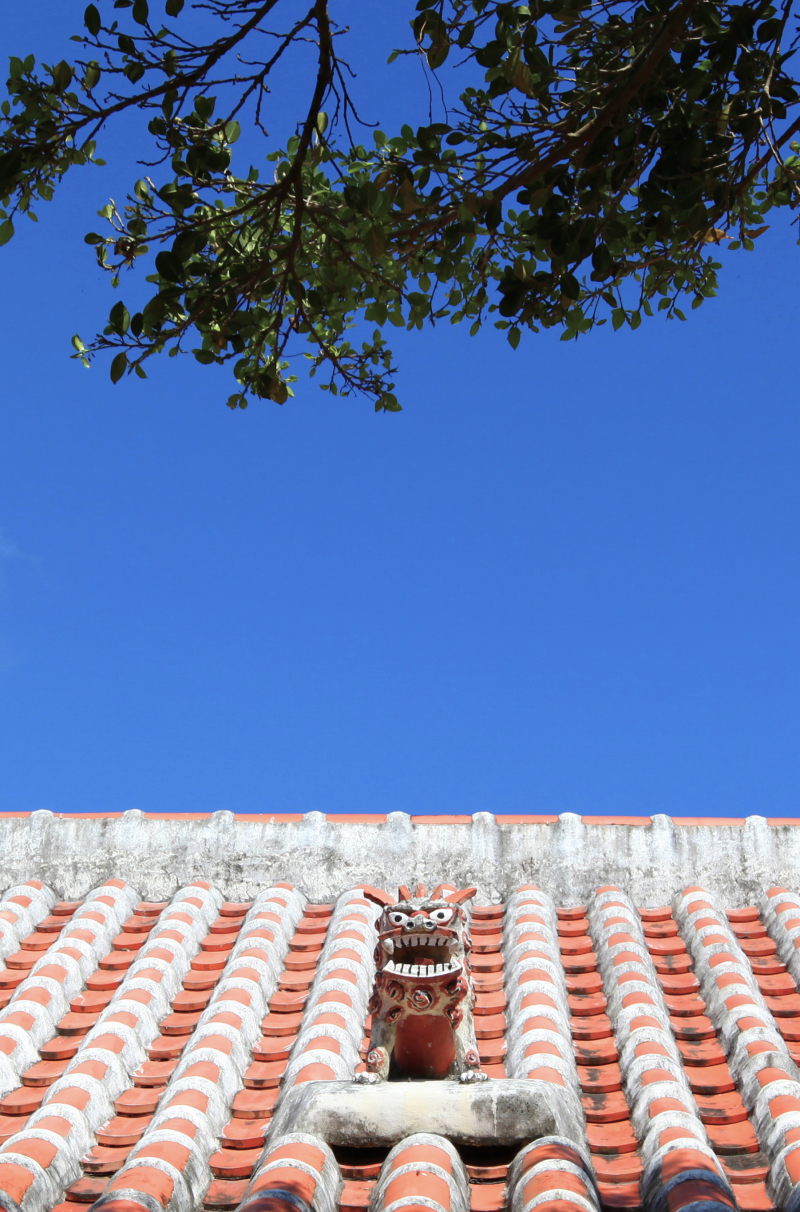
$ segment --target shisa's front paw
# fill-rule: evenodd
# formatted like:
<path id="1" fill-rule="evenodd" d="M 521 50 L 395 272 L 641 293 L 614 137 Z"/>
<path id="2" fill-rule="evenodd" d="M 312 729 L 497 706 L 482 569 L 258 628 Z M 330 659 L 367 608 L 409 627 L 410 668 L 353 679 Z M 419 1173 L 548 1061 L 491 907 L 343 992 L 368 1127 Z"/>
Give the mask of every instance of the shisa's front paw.
<path id="1" fill-rule="evenodd" d="M 480 1070 L 468 1070 L 460 1075 L 459 1080 L 460 1084 L 474 1084 L 488 1080 L 488 1075 L 484 1072 Z"/>

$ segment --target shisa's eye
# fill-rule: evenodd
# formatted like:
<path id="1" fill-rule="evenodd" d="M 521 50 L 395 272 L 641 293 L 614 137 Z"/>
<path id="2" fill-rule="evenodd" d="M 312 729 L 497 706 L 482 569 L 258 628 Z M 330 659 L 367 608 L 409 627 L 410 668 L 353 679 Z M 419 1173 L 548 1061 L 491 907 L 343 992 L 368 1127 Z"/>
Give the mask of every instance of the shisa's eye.
<path id="1" fill-rule="evenodd" d="M 405 914 L 398 912 L 393 912 L 388 915 L 390 923 L 396 926 L 405 926 L 409 920 Z"/>
<path id="2" fill-rule="evenodd" d="M 438 924 L 443 925 L 451 921 L 455 911 L 451 908 L 440 908 L 430 912 L 429 917 Z"/>

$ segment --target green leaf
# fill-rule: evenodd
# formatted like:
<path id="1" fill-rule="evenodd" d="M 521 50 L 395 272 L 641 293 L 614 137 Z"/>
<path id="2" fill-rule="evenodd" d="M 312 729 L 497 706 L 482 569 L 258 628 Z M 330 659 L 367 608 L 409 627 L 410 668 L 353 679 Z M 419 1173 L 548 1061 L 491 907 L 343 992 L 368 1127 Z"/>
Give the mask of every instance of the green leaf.
<path id="1" fill-rule="evenodd" d="M 112 362 L 110 370 L 110 375 L 112 383 L 116 383 L 121 379 L 127 368 L 127 353 L 123 351 L 116 355 Z"/>
<path id="2" fill-rule="evenodd" d="M 67 62 L 63 60 L 57 64 L 52 73 L 54 85 L 58 91 L 62 92 L 66 90 L 72 81 L 73 73 L 71 66 Z"/>
<path id="3" fill-rule="evenodd" d="M 612 260 L 611 255 L 607 246 L 603 244 L 598 244 L 592 254 L 592 263 L 594 268 L 597 272 L 605 277 L 610 273 L 612 266 Z"/>
<path id="4" fill-rule="evenodd" d="M 238 121 L 232 120 L 227 123 L 224 131 L 226 142 L 230 144 L 234 143 L 239 139 L 241 132 L 241 128 Z"/>
<path id="5" fill-rule="evenodd" d="M 130 316 L 123 302 L 119 300 L 112 308 L 109 314 L 109 321 L 115 333 L 119 335 L 124 335 L 128 330 L 130 323 Z"/>
<path id="6" fill-rule="evenodd" d="M 97 62 L 93 61 L 88 64 L 83 80 L 84 87 L 89 91 L 95 87 L 101 78 L 102 72 Z"/>
<path id="7" fill-rule="evenodd" d="M 83 353 L 86 348 L 79 335 L 75 334 L 71 339 L 71 343 L 74 349 L 79 353 Z"/>
<path id="8" fill-rule="evenodd" d="M 92 36 L 96 36 L 99 32 L 101 28 L 101 19 L 99 11 L 94 4 L 90 4 L 86 9 L 84 15 L 84 25 Z"/>
<path id="9" fill-rule="evenodd" d="M 182 263 L 179 257 L 169 250 L 164 250 L 156 256 L 155 263 L 156 269 L 161 276 L 171 282 L 182 282 L 184 275 L 184 271 Z"/>
<path id="10" fill-rule="evenodd" d="M 450 46 L 449 41 L 444 40 L 434 44 L 427 52 L 427 59 L 428 65 L 432 70 L 436 70 L 444 64 L 449 54 Z"/>
<path id="11" fill-rule="evenodd" d="M 269 395 L 272 400 L 281 405 L 285 403 L 288 398 L 288 386 L 281 378 L 274 379 L 270 388 Z"/>
<path id="12" fill-rule="evenodd" d="M 12 221 L 7 218 L 4 222 L 0 223 L 0 246 L 6 244 L 14 236 L 14 227 Z"/>
<path id="13" fill-rule="evenodd" d="M 173 17 L 177 17 L 180 13 L 184 5 L 185 0 L 166 0 L 165 10 L 167 15 Z"/>
<path id="14" fill-rule="evenodd" d="M 513 350 L 517 348 L 519 344 L 521 336 L 520 328 L 514 326 L 509 329 L 507 339 Z"/>
<path id="15" fill-rule="evenodd" d="M 148 0 L 134 0 L 132 14 L 134 21 L 141 25 L 146 25 L 149 18 L 149 11 Z"/>
<path id="16" fill-rule="evenodd" d="M 23 157 L 20 149 L 15 149 L 0 155 L 0 199 L 10 194 L 12 188 L 16 183 L 23 167 Z"/>
<path id="17" fill-rule="evenodd" d="M 615 308 L 612 312 L 612 322 L 613 328 L 616 332 L 626 322 L 626 313 L 624 308 Z"/>
<path id="18" fill-rule="evenodd" d="M 640 326 L 641 322 L 641 313 L 637 310 L 632 313 L 630 319 L 630 325 L 631 329 L 635 330 Z"/>
<path id="19" fill-rule="evenodd" d="M 212 116 L 215 106 L 216 98 L 203 95 L 198 95 L 195 101 L 195 111 L 202 120 L 207 122 Z"/>
<path id="20" fill-rule="evenodd" d="M 386 241 L 383 233 L 378 227 L 370 226 L 364 236 L 363 243 L 365 249 L 370 256 L 375 257 L 381 257 L 386 251 Z"/>
<path id="21" fill-rule="evenodd" d="M 757 38 L 760 43 L 771 41 L 779 37 L 782 27 L 782 23 L 781 19 L 774 17 L 762 23 L 757 32 Z"/>

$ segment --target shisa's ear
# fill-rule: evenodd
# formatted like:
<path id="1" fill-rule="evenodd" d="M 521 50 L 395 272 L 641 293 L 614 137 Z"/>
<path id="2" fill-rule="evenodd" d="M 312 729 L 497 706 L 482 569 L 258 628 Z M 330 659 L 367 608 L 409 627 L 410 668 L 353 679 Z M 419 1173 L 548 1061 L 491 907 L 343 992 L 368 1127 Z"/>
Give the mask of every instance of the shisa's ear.
<path id="1" fill-rule="evenodd" d="M 411 901 L 413 898 L 410 889 L 405 885 L 400 885 L 398 891 L 398 901 Z"/>
<path id="2" fill-rule="evenodd" d="M 359 889 L 362 893 L 364 897 L 373 903 L 383 908 L 395 903 L 391 895 L 385 891 L 370 885 L 361 885 Z"/>
<path id="3" fill-rule="evenodd" d="M 453 892 L 457 891 L 453 885 L 443 883 L 438 885 L 431 894 L 430 899 L 435 900 L 440 899 L 445 897 L 447 893 Z"/>
<path id="4" fill-rule="evenodd" d="M 417 886 L 416 895 L 417 898 L 427 898 L 428 894 L 425 885 L 420 882 Z"/>
<path id="5" fill-rule="evenodd" d="M 450 894 L 446 895 L 444 899 L 451 904 L 456 904 L 460 905 L 472 898 L 477 892 L 477 887 L 472 887 L 459 890 Z"/>

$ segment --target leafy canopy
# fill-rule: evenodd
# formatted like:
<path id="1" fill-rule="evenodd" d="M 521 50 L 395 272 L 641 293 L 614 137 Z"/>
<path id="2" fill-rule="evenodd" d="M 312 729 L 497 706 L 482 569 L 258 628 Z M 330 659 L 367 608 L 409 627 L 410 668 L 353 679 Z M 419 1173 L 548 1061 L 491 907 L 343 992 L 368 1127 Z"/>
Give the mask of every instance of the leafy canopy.
<path id="1" fill-rule="evenodd" d="M 523 331 L 560 326 L 567 341 L 606 321 L 635 328 L 656 310 L 678 318 L 716 292 L 717 247 L 751 249 L 772 206 L 797 207 L 800 198 L 799 85 L 791 70 L 799 32 L 790 0 L 550 0 L 519 4 L 482 0 L 418 0 L 407 46 L 391 55 L 421 55 L 436 99 L 428 125 L 385 132 L 360 124 L 353 103 L 345 35 L 328 0 L 99 0 L 85 9 L 77 59 L 48 66 L 12 56 L 0 127 L 0 244 L 13 237 L 15 219 L 52 194 L 69 169 L 92 162 L 127 111 L 144 115 L 153 151 L 123 204 L 111 202 L 99 212 L 106 224 L 85 237 L 117 287 L 124 271 L 146 267 L 152 291 L 140 311 L 115 302 L 103 331 L 87 344 L 75 336 L 75 356 L 85 363 L 110 350 L 112 381 L 143 368 L 153 353 L 190 351 L 201 364 L 232 362 L 236 388 L 227 403 L 244 408 L 251 396 L 285 402 L 299 355 L 333 395 L 366 394 L 378 409 L 398 410 L 388 332 L 447 320 L 477 329 L 493 321 L 515 349 Z M 281 113 L 280 74 L 289 68 L 305 74 L 307 95 L 285 148 L 273 145 L 265 122 Z M 245 125 L 241 146 L 258 162 L 252 167 L 234 147 Z"/>

